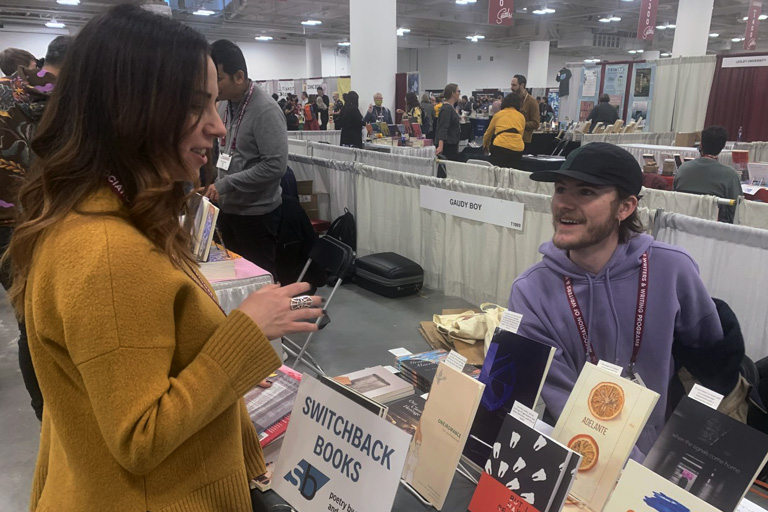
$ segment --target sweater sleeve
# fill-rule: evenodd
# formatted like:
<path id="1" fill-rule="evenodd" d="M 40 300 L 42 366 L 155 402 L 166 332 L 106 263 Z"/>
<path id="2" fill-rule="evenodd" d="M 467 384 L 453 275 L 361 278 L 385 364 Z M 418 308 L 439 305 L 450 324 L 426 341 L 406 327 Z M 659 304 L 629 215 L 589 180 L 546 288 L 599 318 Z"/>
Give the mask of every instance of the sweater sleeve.
<path id="1" fill-rule="evenodd" d="M 525 109 L 527 112 L 525 116 L 526 120 L 525 126 L 526 130 L 535 130 L 539 128 L 540 122 L 540 115 L 538 107 L 535 103 L 535 100 L 531 102 L 526 100 L 525 105 L 526 103 Z"/>
<path id="2" fill-rule="evenodd" d="M 483 136 L 483 147 L 487 149 L 490 147 L 491 141 L 495 132 L 495 128 L 497 120 L 500 117 L 498 113 L 492 117 L 488 126 Z"/>
<path id="3" fill-rule="evenodd" d="M 288 154 L 287 132 L 284 128 L 286 120 L 279 107 L 270 99 L 272 103 L 262 106 L 255 118 L 257 121 L 248 127 L 253 133 L 259 152 L 259 161 L 245 168 L 240 172 L 225 176 L 216 181 L 216 188 L 220 194 L 226 194 L 234 190 L 248 193 L 261 191 L 266 183 L 270 183 L 284 175 L 287 166 Z"/>
<path id="4" fill-rule="evenodd" d="M 218 325 L 201 323 L 201 328 L 209 328 L 210 335 L 198 353 L 188 355 L 189 363 L 178 369 L 176 317 L 187 301 L 199 300 L 194 285 L 178 287 L 179 275 L 169 271 L 166 256 L 149 248 L 137 247 L 137 238 L 120 231 L 108 231 L 109 219 L 95 224 L 102 230 L 92 236 L 105 249 L 101 251 L 72 250 L 70 254 L 62 253 L 56 272 L 55 304 L 67 353 L 76 367 L 105 443 L 117 462 L 128 471 L 137 474 L 146 474 L 167 458 L 176 448 L 238 401 L 250 389 L 280 366 L 281 362 L 265 336 L 248 316 L 237 310 Z"/>
<path id="5" fill-rule="evenodd" d="M 247 473 L 247 477 L 249 481 L 265 473 L 266 471 L 266 466 L 264 461 L 263 454 L 258 435 L 254 425 L 251 420 L 246 406 L 244 400 L 240 400 L 239 412 L 240 412 L 244 458 Z"/>

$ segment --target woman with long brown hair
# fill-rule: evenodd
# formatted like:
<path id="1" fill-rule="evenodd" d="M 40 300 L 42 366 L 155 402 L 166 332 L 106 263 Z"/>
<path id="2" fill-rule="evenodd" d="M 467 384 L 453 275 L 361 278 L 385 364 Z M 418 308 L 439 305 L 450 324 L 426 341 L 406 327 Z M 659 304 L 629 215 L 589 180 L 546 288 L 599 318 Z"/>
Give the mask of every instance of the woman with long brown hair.
<path id="1" fill-rule="evenodd" d="M 178 222 L 187 207 L 182 182 L 194 182 L 216 137 L 226 133 L 215 108 L 217 75 L 204 36 L 180 23 L 125 4 L 91 20 L 78 34 L 64 63 L 58 83 L 32 146 L 38 157 L 20 196 L 21 215 L 8 252 L 15 272 L 11 297 L 17 312 L 26 318 L 30 349 L 45 401 L 41 438 L 29 509 L 63 512 L 87 510 L 252 511 L 248 480 L 266 471 L 258 440 L 241 397 L 282 363 L 267 341 L 291 332 L 313 331 L 321 309 L 300 307 L 321 302 L 321 298 L 290 299 L 309 289 L 309 285 L 272 286 L 251 295 L 229 317 L 222 311 L 191 255 L 189 234 Z"/>

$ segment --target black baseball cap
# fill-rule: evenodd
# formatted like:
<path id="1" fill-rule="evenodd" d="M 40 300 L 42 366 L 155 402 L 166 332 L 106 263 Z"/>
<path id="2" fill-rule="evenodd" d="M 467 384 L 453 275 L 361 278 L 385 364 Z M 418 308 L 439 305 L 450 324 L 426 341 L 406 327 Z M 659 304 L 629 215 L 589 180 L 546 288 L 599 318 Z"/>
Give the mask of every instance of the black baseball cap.
<path id="1" fill-rule="evenodd" d="M 542 182 L 554 182 L 563 177 L 573 178 L 594 185 L 615 185 L 631 195 L 639 196 L 643 183 L 642 169 L 634 156 L 624 149 L 613 144 L 601 142 L 596 142 L 582 146 L 571 152 L 559 170 L 537 171 L 531 174 L 530 179 Z"/>

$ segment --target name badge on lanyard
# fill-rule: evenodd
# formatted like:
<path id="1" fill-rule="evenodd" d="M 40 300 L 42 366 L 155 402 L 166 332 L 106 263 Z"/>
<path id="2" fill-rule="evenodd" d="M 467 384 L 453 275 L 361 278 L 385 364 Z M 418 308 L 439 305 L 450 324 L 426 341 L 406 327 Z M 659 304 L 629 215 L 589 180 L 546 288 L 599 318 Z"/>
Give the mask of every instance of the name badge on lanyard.
<path id="1" fill-rule="evenodd" d="M 231 163 L 232 157 L 231 155 L 225 153 L 221 153 L 218 158 L 216 167 L 225 171 L 229 169 Z"/>

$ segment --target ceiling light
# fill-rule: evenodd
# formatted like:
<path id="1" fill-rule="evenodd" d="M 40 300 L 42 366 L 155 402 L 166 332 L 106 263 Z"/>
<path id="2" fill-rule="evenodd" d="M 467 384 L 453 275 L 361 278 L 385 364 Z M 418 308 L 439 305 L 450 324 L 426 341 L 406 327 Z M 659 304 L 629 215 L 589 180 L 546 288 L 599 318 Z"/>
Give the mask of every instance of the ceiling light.
<path id="1" fill-rule="evenodd" d="M 611 18 L 607 17 L 603 17 L 599 19 L 599 22 L 605 23 L 609 23 L 611 22 Z"/>
<path id="2" fill-rule="evenodd" d="M 670 53 L 666 52 L 665 53 L 661 53 L 660 56 L 663 57 L 670 57 L 671 55 Z"/>
<path id="3" fill-rule="evenodd" d="M 261 35 L 255 37 L 255 40 L 260 41 L 269 41 L 273 40 L 273 37 L 271 36 L 267 36 Z"/>
<path id="4" fill-rule="evenodd" d="M 656 28 L 658 30 L 663 30 L 667 29 L 667 26 L 665 25 L 657 25 Z"/>
<path id="5" fill-rule="evenodd" d="M 623 18 L 612 15 L 610 19 L 611 21 L 616 22 L 621 21 L 621 19 Z"/>
<path id="6" fill-rule="evenodd" d="M 761 14 L 758 18 L 758 20 L 762 21 L 768 19 L 768 15 L 764 14 Z"/>
<path id="7" fill-rule="evenodd" d="M 740 37 L 736 37 L 731 39 L 732 42 L 740 42 L 744 41 L 744 38 Z"/>
<path id="8" fill-rule="evenodd" d="M 632 54 L 636 54 L 638 52 L 635 50 L 629 50 L 628 53 Z"/>
<path id="9" fill-rule="evenodd" d="M 669 24 L 668 23 L 667 28 L 671 29 L 675 29 L 676 28 L 676 24 Z"/>
<path id="10" fill-rule="evenodd" d="M 485 38 L 485 36 L 481 35 L 473 35 L 471 36 L 466 36 L 466 40 L 467 39 L 473 42 L 477 42 Z"/>
<path id="11" fill-rule="evenodd" d="M 52 20 L 46 23 L 46 27 L 51 28 L 65 28 L 65 24 L 57 21 L 53 18 Z"/>
<path id="12" fill-rule="evenodd" d="M 556 12 L 556 10 L 551 8 L 548 8 L 545 4 L 544 6 L 537 9 L 533 11 L 533 14 L 541 15 L 548 14 L 552 14 Z"/>
<path id="13" fill-rule="evenodd" d="M 639 53 L 644 53 L 644 50 L 642 49 L 640 49 L 635 52 Z"/>
<path id="14" fill-rule="evenodd" d="M 462 5 L 466 5 L 471 3 L 475 3 L 478 1 L 476 0 L 456 0 L 456 4 Z"/>
<path id="15" fill-rule="evenodd" d="M 57 0 L 57 3 L 63 5 L 68 5 L 75 6 L 80 4 L 80 0 Z"/>
<path id="16" fill-rule="evenodd" d="M 350 46 L 351 44 L 350 42 L 346 41 L 344 42 L 340 42 L 339 41 L 338 46 Z"/>
<path id="17" fill-rule="evenodd" d="M 215 14 L 215 12 L 211 10 L 205 9 L 198 9 L 197 11 L 193 12 L 194 15 L 203 16 L 210 16 Z"/>
<path id="18" fill-rule="evenodd" d="M 315 20 L 304 20 L 306 21 L 302 21 L 301 24 L 307 26 L 315 26 L 320 25 L 323 23 L 321 21 Z"/>
<path id="19" fill-rule="evenodd" d="M 719 33 L 710 33 L 709 36 L 711 38 L 715 38 L 719 37 Z"/>
<path id="20" fill-rule="evenodd" d="M 398 28 L 397 31 L 397 35 L 400 36 L 404 36 L 405 34 L 410 32 L 412 30 L 405 28 Z"/>

